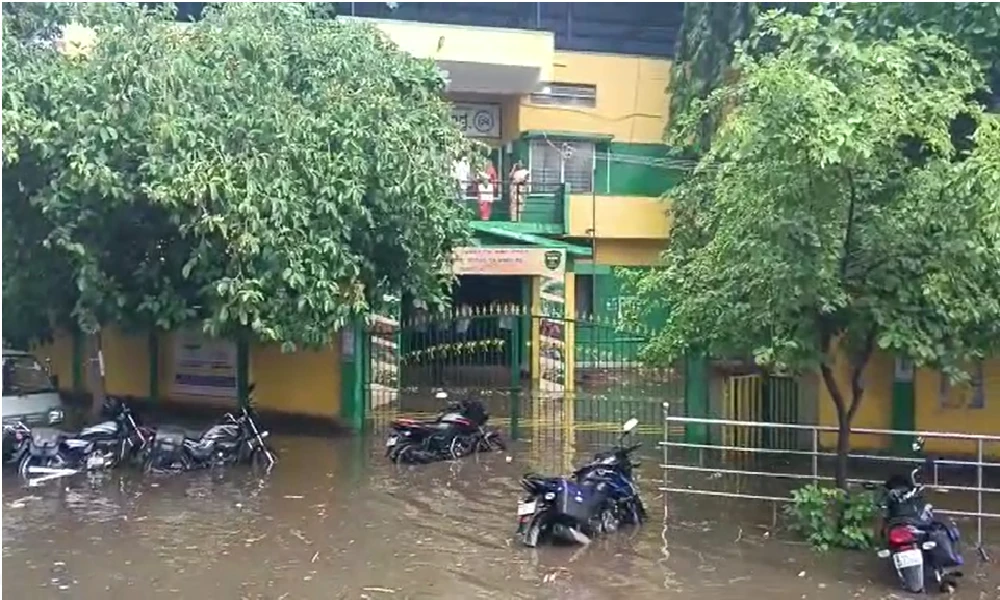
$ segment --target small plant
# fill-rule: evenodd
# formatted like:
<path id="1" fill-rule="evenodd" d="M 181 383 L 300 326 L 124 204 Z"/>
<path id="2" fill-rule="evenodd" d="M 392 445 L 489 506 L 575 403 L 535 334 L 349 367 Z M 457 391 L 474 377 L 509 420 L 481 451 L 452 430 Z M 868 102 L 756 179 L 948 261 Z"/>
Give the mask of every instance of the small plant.
<path id="1" fill-rule="evenodd" d="M 786 507 L 785 511 L 790 520 L 791 529 L 803 535 L 816 550 L 825 551 L 831 548 L 868 549 L 873 546 L 874 536 L 873 522 L 877 511 L 877 505 L 872 492 L 864 491 L 849 493 L 837 488 L 823 487 L 813 484 L 793 491 L 791 501 Z"/>

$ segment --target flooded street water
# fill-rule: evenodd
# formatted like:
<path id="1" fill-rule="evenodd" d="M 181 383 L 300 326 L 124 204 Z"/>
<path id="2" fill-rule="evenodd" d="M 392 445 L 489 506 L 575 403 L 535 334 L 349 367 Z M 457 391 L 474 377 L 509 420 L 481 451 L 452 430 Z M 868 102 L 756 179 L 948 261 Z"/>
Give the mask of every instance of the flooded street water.
<path id="1" fill-rule="evenodd" d="M 125 469 L 96 480 L 73 478 L 29 488 L 9 473 L 3 479 L 3 593 L 7 598 L 80 598 L 357 599 L 573 598 L 578 599 L 679 598 L 718 600 L 752 596 L 841 600 L 848 598 L 903 598 L 875 556 L 813 553 L 800 544 L 777 540 L 768 530 L 770 516 L 733 519 L 736 512 L 693 497 L 673 498 L 669 526 L 664 528 L 656 458 L 644 460 L 640 485 L 652 518 L 641 530 L 620 532 L 583 549 L 543 547 L 535 550 L 518 547 L 512 540 L 519 475 L 540 468 L 530 442 L 519 442 L 505 454 L 484 455 L 452 463 L 397 468 L 382 457 L 381 438 L 278 438 L 274 442 L 282 457 L 272 476 L 260 481 L 239 468 L 221 475 L 205 472 L 149 477 Z M 970 569 L 957 598 L 1000 598 L 1000 581 L 967 550 Z M 572 462 L 581 462 L 594 448 L 579 448 Z"/>

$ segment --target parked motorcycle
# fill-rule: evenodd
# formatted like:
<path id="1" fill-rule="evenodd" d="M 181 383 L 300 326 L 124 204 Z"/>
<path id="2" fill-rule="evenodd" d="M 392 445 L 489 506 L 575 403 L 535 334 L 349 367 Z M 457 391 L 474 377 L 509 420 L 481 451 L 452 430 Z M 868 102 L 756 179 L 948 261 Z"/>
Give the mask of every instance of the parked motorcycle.
<path id="1" fill-rule="evenodd" d="M 528 495 L 519 501 L 517 509 L 518 524 L 515 536 L 520 543 L 528 547 L 535 547 L 545 539 L 570 543 L 587 543 L 597 534 L 615 532 L 621 524 L 641 524 L 646 517 L 646 511 L 633 480 L 633 470 L 640 464 L 630 457 L 642 444 L 625 445 L 625 438 L 638 426 L 638 419 L 632 418 L 625 423 L 615 447 L 610 451 L 596 454 L 590 462 L 575 471 L 571 477 L 547 477 L 529 473 L 522 478 L 521 484 Z"/>
<path id="2" fill-rule="evenodd" d="M 947 522 L 935 518 L 932 505 L 925 501 L 923 484 L 919 477 L 922 466 L 911 470 L 909 478 L 898 475 L 891 476 L 880 488 L 883 493 L 880 505 L 882 512 L 881 537 L 887 546 L 876 553 L 882 559 L 891 558 L 893 567 L 904 590 L 914 593 L 922 593 L 925 589 L 926 578 L 929 573 L 941 591 L 949 593 L 955 590 L 961 573 L 958 569 L 964 564 L 960 549 L 960 538 L 957 526 L 950 518 Z M 915 451 L 922 450 L 924 440 L 918 439 L 914 446 Z M 876 489 L 875 484 L 865 484 L 866 489 Z M 928 460 L 926 464 L 932 465 L 934 461 Z"/>
<path id="3" fill-rule="evenodd" d="M 256 470 L 269 472 L 278 459 L 275 452 L 265 441 L 270 432 L 260 429 L 253 410 L 242 406 L 239 416 L 227 412 L 219 423 L 202 432 L 195 433 L 176 427 L 164 427 L 158 429 L 144 465 L 144 471 L 182 471 L 238 464 L 249 464 Z"/>
<path id="4" fill-rule="evenodd" d="M 504 450 L 506 446 L 497 429 L 486 425 L 489 415 L 482 403 L 477 400 L 466 399 L 448 403 L 444 410 L 431 420 L 399 419 L 393 421 L 391 431 L 386 441 L 386 456 L 395 463 L 425 463 L 449 459 L 457 459 L 472 453 Z M 436 395 L 437 400 L 448 401 L 448 394 L 441 390 Z"/>
<path id="5" fill-rule="evenodd" d="M 18 466 L 29 445 L 31 434 L 30 428 L 21 421 L 18 421 L 3 425 L 3 441 L 2 458 L 4 465 L 11 465 Z"/>
<path id="6" fill-rule="evenodd" d="M 103 410 L 113 418 L 83 429 L 74 435 L 52 428 L 37 428 L 29 431 L 28 442 L 21 455 L 18 468 L 20 474 L 25 478 L 40 469 L 60 469 L 93 471 L 114 468 L 123 462 L 131 460 L 148 445 L 148 430 L 139 426 L 126 402 L 109 397 Z"/>

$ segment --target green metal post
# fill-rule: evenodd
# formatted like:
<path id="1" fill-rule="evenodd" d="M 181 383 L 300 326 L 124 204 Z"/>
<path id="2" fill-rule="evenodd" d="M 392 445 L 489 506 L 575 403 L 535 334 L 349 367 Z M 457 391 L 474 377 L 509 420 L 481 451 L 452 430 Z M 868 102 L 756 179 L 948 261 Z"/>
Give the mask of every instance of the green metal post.
<path id="1" fill-rule="evenodd" d="M 891 429 L 903 431 L 916 431 L 914 369 L 911 361 L 902 360 L 897 358 L 895 363 L 892 391 L 891 418 Z M 913 437 L 909 436 L 892 436 L 892 444 L 893 450 L 902 455 L 912 454 Z"/>
<path id="2" fill-rule="evenodd" d="M 708 362 L 706 357 L 700 353 L 690 353 L 685 360 L 685 406 L 686 416 L 694 418 L 708 418 L 709 414 Z M 685 427 L 685 439 L 686 443 L 707 444 L 709 440 L 708 429 L 707 425 L 702 423 L 687 423 Z"/>
<path id="3" fill-rule="evenodd" d="M 147 338 L 149 361 L 149 400 L 156 403 L 160 400 L 159 381 L 159 364 L 160 360 L 159 353 L 159 340 L 158 333 L 154 330 L 149 333 Z"/>
<path id="4" fill-rule="evenodd" d="M 510 408 L 510 433 L 511 439 L 517 439 L 519 429 L 521 377 L 521 356 L 523 349 L 521 341 L 521 325 L 519 321 L 511 327 L 510 338 L 511 349 L 510 356 Z"/>
<path id="5" fill-rule="evenodd" d="M 367 418 L 368 398 L 367 394 L 370 372 L 370 344 L 365 335 L 366 331 L 362 317 L 354 320 L 354 355 L 355 359 L 354 368 L 355 379 L 354 384 L 353 405 L 350 424 L 354 431 L 359 432 L 363 430 Z"/>

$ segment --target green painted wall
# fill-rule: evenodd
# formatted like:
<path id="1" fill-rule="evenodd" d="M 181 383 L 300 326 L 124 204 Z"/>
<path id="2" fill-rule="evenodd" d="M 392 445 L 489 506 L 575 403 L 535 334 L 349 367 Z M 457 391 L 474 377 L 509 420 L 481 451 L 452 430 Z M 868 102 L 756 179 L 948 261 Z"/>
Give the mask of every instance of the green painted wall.
<path id="1" fill-rule="evenodd" d="M 670 147 L 662 144 L 647 144 L 617 143 L 599 144 L 595 170 L 595 191 L 596 195 L 659 197 L 679 182 L 682 174 L 679 170 L 665 168 L 662 164 L 666 157 Z"/>

